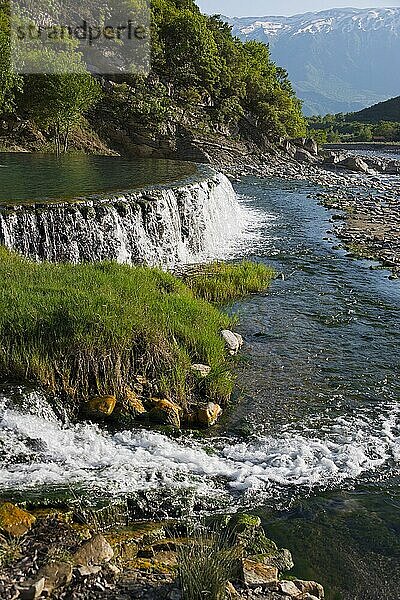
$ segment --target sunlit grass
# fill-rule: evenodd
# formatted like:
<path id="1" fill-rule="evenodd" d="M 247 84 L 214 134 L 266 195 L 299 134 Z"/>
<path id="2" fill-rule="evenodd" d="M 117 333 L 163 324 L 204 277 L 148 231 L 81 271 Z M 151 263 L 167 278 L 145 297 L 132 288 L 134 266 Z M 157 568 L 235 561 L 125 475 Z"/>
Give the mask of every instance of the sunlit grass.
<path id="1" fill-rule="evenodd" d="M 236 266 L 211 265 L 215 278 L 208 275 L 186 283 L 174 276 L 155 268 L 104 263 L 75 265 L 67 264 L 34 263 L 0 247 L 0 378 L 40 383 L 51 392 L 80 403 L 97 394 L 119 394 L 132 383 L 135 374 L 140 374 L 157 383 L 160 392 L 185 407 L 200 384 L 191 371 L 191 364 L 200 362 L 211 366 L 211 373 L 201 385 L 203 395 L 222 403 L 229 399 L 234 383 L 230 360 L 226 354 L 220 330 L 231 325 L 231 318 L 202 298 L 221 301 L 233 297 L 235 285 L 238 295 L 266 287 L 271 272 L 264 272 L 261 266 L 248 263 Z"/>

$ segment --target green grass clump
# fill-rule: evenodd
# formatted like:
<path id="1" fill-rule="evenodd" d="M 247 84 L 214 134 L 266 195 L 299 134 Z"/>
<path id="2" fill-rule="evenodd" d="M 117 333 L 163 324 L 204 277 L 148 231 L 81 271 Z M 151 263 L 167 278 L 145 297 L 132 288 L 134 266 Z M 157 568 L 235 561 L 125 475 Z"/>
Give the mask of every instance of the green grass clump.
<path id="1" fill-rule="evenodd" d="M 189 275 L 186 279 L 187 285 L 192 289 L 196 296 L 204 299 L 210 302 L 222 304 L 247 295 L 253 293 L 258 293 L 266 290 L 275 276 L 275 271 L 270 267 L 263 264 L 248 261 L 244 261 L 238 264 L 232 264 L 216 262 L 202 269 L 197 273 Z"/>
<path id="2" fill-rule="evenodd" d="M 210 399 L 224 401 L 228 400 L 233 387 L 233 379 L 219 330 L 230 326 L 230 319 L 204 300 L 196 298 L 193 292 L 179 279 L 158 269 L 106 263 L 74 265 L 66 264 L 34 263 L 0 247 L 0 379 L 26 380 L 43 384 L 50 391 L 79 402 L 98 394 L 119 394 L 131 383 L 135 374 L 141 374 L 156 382 L 160 392 L 185 406 L 197 384 L 189 369 L 193 362 L 204 362 L 213 368 L 202 389 Z"/>
<path id="3" fill-rule="evenodd" d="M 226 587 L 228 582 L 235 570 L 236 565 L 241 555 L 240 548 L 236 546 L 231 546 L 223 531 L 209 531 L 201 526 L 189 537 L 189 543 L 178 547 L 178 569 L 180 586 L 184 600 L 226 600 Z"/>

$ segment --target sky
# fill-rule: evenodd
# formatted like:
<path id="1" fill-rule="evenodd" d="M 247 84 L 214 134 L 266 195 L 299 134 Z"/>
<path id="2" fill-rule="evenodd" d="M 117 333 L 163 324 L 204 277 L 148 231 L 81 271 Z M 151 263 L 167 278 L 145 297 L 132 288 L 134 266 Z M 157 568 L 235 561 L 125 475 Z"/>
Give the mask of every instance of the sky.
<path id="1" fill-rule="evenodd" d="M 222 14 L 228 16 L 271 16 L 292 15 L 302 13 L 309 11 L 315 11 L 349 6 L 358 8 L 377 7 L 400 7 L 400 0 L 395 1 L 387 0 L 244 0 L 195 0 L 203 12 L 211 14 Z"/>

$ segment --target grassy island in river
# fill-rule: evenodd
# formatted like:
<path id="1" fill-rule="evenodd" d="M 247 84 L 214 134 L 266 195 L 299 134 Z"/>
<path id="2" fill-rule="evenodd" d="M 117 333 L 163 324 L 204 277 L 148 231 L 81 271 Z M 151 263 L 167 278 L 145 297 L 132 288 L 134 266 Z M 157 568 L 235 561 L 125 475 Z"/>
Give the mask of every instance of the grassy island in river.
<path id="1" fill-rule="evenodd" d="M 270 268 L 255 263 L 242 263 L 238 265 L 213 265 L 207 277 L 201 275 L 186 283 L 174 276 L 155 268 L 104 263 L 75 265 L 68 264 L 34 263 L 1 247 L 0 252 L 1 307 L 0 318 L 0 376 L 3 380 L 24 381 L 40 384 L 52 393 L 62 397 L 76 407 L 96 395 L 113 395 L 121 397 L 131 390 L 138 376 L 151 382 L 153 396 L 172 400 L 185 412 L 191 403 L 201 398 L 223 403 L 229 399 L 234 383 L 231 361 L 227 354 L 220 330 L 231 327 L 231 319 L 208 301 L 220 301 L 267 288 L 274 274 Z M 201 377 L 192 370 L 193 363 L 204 364 L 212 368 L 206 376 Z"/>

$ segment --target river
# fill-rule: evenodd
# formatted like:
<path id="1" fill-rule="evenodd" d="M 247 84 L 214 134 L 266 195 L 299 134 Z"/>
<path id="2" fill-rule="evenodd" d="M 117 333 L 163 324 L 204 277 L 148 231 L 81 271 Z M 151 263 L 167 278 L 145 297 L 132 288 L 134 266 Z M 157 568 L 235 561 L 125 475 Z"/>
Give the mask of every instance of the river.
<path id="1" fill-rule="evenodd" d="M 4 496 L 56 497 L 67 493 L 129 497 L 129 502 L 145 514 L 180 514 L 195 511 L 245 509 L 259 513 L 270 535 L 294 553 L 297 576 L 315 579 L 326 585 L 328 599 L 352 600 L 398 599 L 400 587 L 400 401 L 399 364 L 400 282 L 388 280 L 388 272 L 371 268 L 374 263 L 350 260 L 337 246 L 338 241 L 330 231 L 330 213 L 308 196 L 315 188 L 303 184 L 245 178 L 236 187 L 242 202 L 253 217 L 253 225 L 236 248 L 236 254 L 271 264 L 283 275 L 274 282 L 268 294 L 250 297 L 228 308 L 239 315 L 239 329 L 247 343 L 239 364 L 238 396 L 217 430 L 207 437 L 191 435 L 172 437 L 143 429 L 127 432 L 103 431 L 94 425 L 69 423 L 37 393 L 12 387 L 4 388 L 0 400 L 0 445 L 2 449 L 0 480 Z"/>

